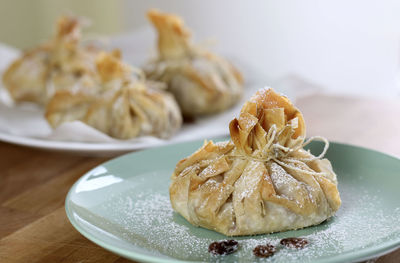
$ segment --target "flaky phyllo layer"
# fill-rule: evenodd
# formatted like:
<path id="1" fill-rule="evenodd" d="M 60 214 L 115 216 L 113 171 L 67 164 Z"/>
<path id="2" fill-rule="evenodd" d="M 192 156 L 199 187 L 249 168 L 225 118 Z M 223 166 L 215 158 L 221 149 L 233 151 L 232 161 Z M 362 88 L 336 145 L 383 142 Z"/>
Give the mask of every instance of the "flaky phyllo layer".
<path id="1" fill-rule="evenodd" d="M 271 88 L 258 91 L 243 107 L 239 117 L 231 121 L 230 128 L 231 140 L 219 143 L 205 142 L 203 146 L 190 156 L 177 163 L 170 187 L 170 197 L 173 209 L 179 213 L 194 225 L 211 229 L 229 236 L 268 233 L 296 229 L 318 224 L 330 217 L 337 211 L 341 203 L 337 185 L 337 178 L 328 159 L 323 159 L 328 143 L 320 156 L 315 156 L 302 148 L 305 144 L 305 126 L 302 114 L 287 98 L 276 93 Z"/>
<path id="2" fill-rule="evenodd" d="M 173 93 L 178 102 L 184 116 L 195 117 L 201 115 L 210 114 L 225 110 L 237 102 L 241 96 L 243 89 L 243 81 L 240 72 L 231 64 L 226 60 L 219 56 L 194 45 L 190 40 L 190 31 L 185 27 L 181 18 L 175 15 L 171 14 L 162 13 L 156 10 L 151 10 L 147 13 L 149 19 L 156 29 L 158 34 L 158 54 L 157 58 L 147 64 L 145 68 L 146 75 L 150 79 L 160 81 L 166 83 L 169 91 Z"/>

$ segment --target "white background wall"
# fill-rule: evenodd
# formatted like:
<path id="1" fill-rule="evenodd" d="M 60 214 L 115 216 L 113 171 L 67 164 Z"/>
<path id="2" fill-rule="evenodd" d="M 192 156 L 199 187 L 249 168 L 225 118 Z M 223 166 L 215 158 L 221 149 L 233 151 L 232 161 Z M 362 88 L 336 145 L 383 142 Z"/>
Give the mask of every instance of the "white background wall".
<path id="1" fill-rule="evenodd" d="M 14 1 L 8 0 L 0 0 L 0 36 L 28 36 L 29 40 L 40 34 L 41 39 L 47 38 L 53 26 L 51 21 L 59 14 L 68 10 L 93 19 L 95 31 L 105 34 L 127 32 L 132 36 L 141 34 L 149 39 L 145 40 L 146 52 L 154 46 L 154 35 L 145 18 L 145 12 L 148 8 L 155 7 L 182 15 L 194 33 L 196 40 L 202 41 L 210 38 L 218 41 L 215 47 L 218 51 L 238 60 L 249 70 L 255 72 L 268 82 L 290 75 L 298 76 L 323 87 L 329 92 L 344 93 L 391 97 L 400 95 L 398 80 L 399 76 L 400 44 L 400 0 L 331 0 L 327 1 L 309 0 L 294 1 L 284 0 L 161 0 L 143 0 L 90 1 L 70 0 L 66 1 L 40 0 L 35 1 L 27 0 Z M 130 46 L 125 44 L 123 48 L 132 54 L 143 51 L 138 43 L 134 43 Z M 42 31 L 34 27 L 37 24 L 48 31 Z M 27 21 L 33 22 L 27 27 Z M 0 40 L 7 43 L 6 38 Z"/>
<path id="2" fill-rule="evenodd" d="M 154 1 L 126 1 L 125 15 L 127 24 L 139 26 L 146 23 L 142 14 L 147 8 L 156 6 L 164 10 L 181 14 L 195 33 L 196 38 L 201 40 L 211 37 L 218 40 L 217 49 L 229 54 L 233 54 L 265 75 L 267 79 L 276 79 L 291 74 L 295 74 L 321 85 L 329 91 L 334 92 L 380 96 L 400 96 L 400 89 L 398 83 L 400 54 L 400 1 L 346 0 L 327 1 L 307 0 L 298 1 L 278 0 L 237 1 L 229 0 L 215 1 L 211 0 L 201 1 Z"/>

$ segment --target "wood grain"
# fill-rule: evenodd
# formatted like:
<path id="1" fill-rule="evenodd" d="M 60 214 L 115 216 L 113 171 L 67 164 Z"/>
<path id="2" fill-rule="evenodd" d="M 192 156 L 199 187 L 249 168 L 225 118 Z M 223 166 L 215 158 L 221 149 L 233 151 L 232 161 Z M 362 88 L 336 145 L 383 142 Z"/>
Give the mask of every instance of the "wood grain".
<path id="1" fill-rule="evenodd" d="M 107 251 L 86 239 L 75 230 L 69 222 L 65 214 L 64 205 L 65 196 L 74 182 L 88 170 L 110 158 L 85 157 L 68 154 L 45 151 L 12 145 L 0 142 L 0 262 L 90 262 L 121 263 L 129 261 Z M 320 95 L 315 95 L 298 100 L 297 104 L 304 114 L 309 135 L 323 135 L 330 139 L 369 147 L 400 156 L 400 122 L 393 123 L 400 115 L 400 101 L 382 101 L 367 99 L 349 98 Z M 381 263 L 400 262 L 400 249 L 373 261 Z"/>
<path id="2" fill-rule="evenodd" d="M 131 262 L 105 250 L 86 239 L 75 230 L 69 222 L 66 216 L 64 206 L 65 197 L 69 189 L 76 180 L 86 172 L 109 158 L 91 158 L 44 151 L 0 143 L 0 201 L 0 262 L 125 262 Z"/>

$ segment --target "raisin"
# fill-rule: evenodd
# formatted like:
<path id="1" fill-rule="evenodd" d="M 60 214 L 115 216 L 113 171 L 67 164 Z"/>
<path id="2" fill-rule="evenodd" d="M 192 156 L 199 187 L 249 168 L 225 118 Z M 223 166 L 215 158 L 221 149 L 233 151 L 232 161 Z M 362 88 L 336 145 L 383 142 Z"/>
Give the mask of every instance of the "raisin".
<path id="1" fill-rule="evenodd" d="M 210 244 L 209 247 L 208 251 L 213 254 L 216 255 L 225 255 L 233 253 L 237 251 L 239 246 L 239 244 L 237 241 L 233 240 L 227 240 L 223 241 L 217 241 Z"/>
<path id="2" fill-rule="evenodd" d="M 265 258 L 272 256 L 275 252 L 276 251 L 275 246 L 268 244 L 266 245 L 259 245 L 253 249 L 253 254 L 258 257 Z"/>
<path id="3" fill-rule="evenodd" d="M 303 238 L 297 238 L 294 237 L 290 238 L 286 238 L 281 240 L 280 243 L 281 244 L 289 248 L 303 249 L 301 248 L 303 248 L 309 243 L 308 240 L 307 240 Z"/>

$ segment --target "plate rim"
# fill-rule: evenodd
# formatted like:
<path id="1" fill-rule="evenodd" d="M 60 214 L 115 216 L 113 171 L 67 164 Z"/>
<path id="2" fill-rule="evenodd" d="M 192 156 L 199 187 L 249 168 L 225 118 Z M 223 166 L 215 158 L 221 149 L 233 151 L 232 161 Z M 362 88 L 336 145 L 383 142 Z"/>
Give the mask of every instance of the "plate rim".
<path id="1" fill-rule="evenodd" d="M 68 219 L 75 229 L 86 238 L 103 248 L 113 253 L 115 253 L 125 258 L 138 260 L 148 262 L 154 262 L 154 261 L 166 263 L 179 262 L 197 262 L 195 261 L 190 261 L 168 258 L 162 258 L 155 256 L 144 255 L 138 252 L 134 252 L 111 245 L 93 236 L 78 224 L 73 217 L 73 213 L 69 204 L 73 190 L 75 189 L 80 182 L 86 179 L 86 177 L 90 176 L 92 171 L 98 167 L 115 161 L 118 159 L 127 158 L 131 155 L 135 155 L 144 152 L 162 148 L 174 147 L 189 143 L 201 143 L 202 139 L 192 141 L 182 142 L 150 148 L 140 151 L 127 153 L 109 160 L 97 165 L 85 173 L 71 186 L 65 199 L 65 211 Z M 352 262 L 379 257 L 396 250 L 396 249 L 400 248 L 400 237 L 397 239 L 386 241 L 371 248 L 366 248 L 358 250 L 355 252 L 346 252 L 337 256 L 333 259 L 330 257 L 324 257 L 312 262 Z M 362 146 L 355 145 L 333 141 L 330 141 L 330 144 L 335 144 L 346 147 L 358 148 L 360 150 L 372 152 L 376 154 L 380 154 L 400 162 L 400 158 L 396 156 L 373 149 Z"/>
<path id="2" fill-rule="evenodd" d="M 21 136 L 5 133 L 0 131 L 0 141 L 21 146 L 29 147 L 48 150 L 61 151 L 80 151 L 91 152 L 106 151 L 113 152 L 135 150 L 144 149 L 144 147 L 139 147 L 133 144 L 122 142 L 111 143 L 93 142 L 62 141 L 56 140 L 46 140 L 38 138 L 25 136 Z M 161 145 L 154 145 L 155 147 L 159 146 L 164 145 L 164 141 Z M 146 148 L 152 148 L 153 144 L 152 146 Z"/>
<path id="3" fill-rule="evenodd" d="M 62 140 L 48 140 L 35 137 L 15 135 L 0 130 L 0 142 L 3 142 L 19 146 L 50 151 L 70 153 L 76 153 L 81 155 L 96 156 L 115 156 L 112 160 L 135 151 L 144 150 L 178 144 L 191 142 L 206 139 L 197 137 L 193 138 L 189 137 L 176 141 L 171 140 L 172 137 L 168 139 L 157 138 L 159 141 L 153 144 L 145 146 L 128 141 L 104 142 L 85 142 Z M 219 132 L 212 136 L 211 139 L 229 137 L 228 131 L 224 132 Z M 114 155 L 121 153 L 118 157 Z M 177 135 L 176 133 L 173 137 Z"/>

